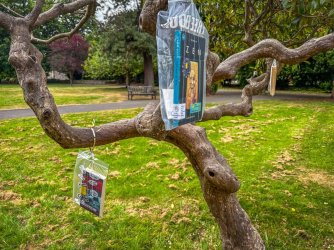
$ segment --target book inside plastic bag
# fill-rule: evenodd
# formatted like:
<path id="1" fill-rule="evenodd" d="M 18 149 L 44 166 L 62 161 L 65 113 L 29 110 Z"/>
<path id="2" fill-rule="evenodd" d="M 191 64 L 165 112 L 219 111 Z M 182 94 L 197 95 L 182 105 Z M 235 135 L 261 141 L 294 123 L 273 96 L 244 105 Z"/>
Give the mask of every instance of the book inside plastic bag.
<path id="1" fill-rule="evenodd" d="M 92 152 L 88 151 L 81 151 L 78 155 L 76 162 L 74 173 L 73 186 L 73 199 L 75 203 L 79 205 L 83 208 L 98 216 L 102 217 L 104 208 L 105 195 L 106 189 L 106 182 L 108 171 L 108 165 L 105 163 L 97 159 Z"/>
<path id="2" fill-rule="evenodd" d="M 168 11 L 159 11 L 157 22 L 157 32 L 158 66 L 161 108 L 162 117 L 165 124 L 166 129 L 170 130 L 184 124 L 201 120 L 205 107 L 206 83 L 206 61 L 208 53 L 208 41 L 209 35 L 202 21 L 194 3 L 190 0 L 168 0 Z"/>

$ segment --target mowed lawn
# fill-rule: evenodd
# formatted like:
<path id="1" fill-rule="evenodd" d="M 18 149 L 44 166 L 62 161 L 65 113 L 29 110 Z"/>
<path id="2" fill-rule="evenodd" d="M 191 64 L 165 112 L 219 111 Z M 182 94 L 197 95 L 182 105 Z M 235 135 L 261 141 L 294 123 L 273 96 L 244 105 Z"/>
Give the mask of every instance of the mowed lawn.
<path id="1" fill-rule="evenodd" d="M 214 221 L 203 198 L 197 177 L 182 152 L 172 145 L 144 138 L 135 138 L 96 148 L 95 155 L 110 165 L 105 206 L 105 217 L 97 218 L 72 202 L 72 180 L 77 150 L 64 150 L 45 135 L 35 118 L 0 120 L 0 249 L 206 249 L 221 249 L 218 227 Z M 226 158 L 242 183 L 238 196 L 242 205 L 259 231 L 268 249 L 334 249 L 334 102 L 256 101 L 252 117 L 229 117 L 199 124 L 205 128 L 211 141 Z M 137 115 L 140 109 L 65 115 L 64 119 L 73 126 L 91 126 L 93 118 L 99 124 Z"/>
<path id="2" fill-rule="evenodd" d="M 111 86 L 105 85 L 78 85 L 76 84 L 71 87 L 69 84 L 48 84 L 48 87 L 53 96 L 57 105 L 64 105 L 87 104 L 93 104 L 106 103 L 117 102 L 127 100 L 127 90 L 124 88 L 115 88 Z M 11 85 L 0 84 L 0 110 L 8 109 L 27 108 L 28 107 L 24 100 L 23 95 L 22 89 L 19 85 L 9 84 Z"/>

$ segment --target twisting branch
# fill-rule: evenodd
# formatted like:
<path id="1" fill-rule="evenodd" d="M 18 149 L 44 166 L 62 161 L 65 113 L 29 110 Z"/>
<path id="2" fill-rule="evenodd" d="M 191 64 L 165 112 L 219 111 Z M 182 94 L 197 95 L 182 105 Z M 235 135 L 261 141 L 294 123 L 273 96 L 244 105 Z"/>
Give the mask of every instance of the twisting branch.
<path id="1" fill-rule="evenodd" d="M 156 28 L 157 16 L 158 12 L 167 8 L 168 4 L 168 0 L 157 0 L 159 1 L 151 0 L 146 0 L 139 18 L 139 25 L 140 29 L 152 35 L 155 35 Z"/>
<path id="2" fill-rule="evenodd" d="M 267 88 L 270 77 L 270 73 L 266 73 L 258 77 L 249 79 L 248 80 L 249 84 L 244 87 L 242 91 L 241 102 L 236 104 L 234 103 L 225 104 L 221 105 L 205 110 L 202 121 L 214 120 L 218 120 L 224 116 L 248 116 L 252 114 L 253 110 L 252 101 L 252 97 L 256 95 L 260 94 Z"/>
<path id="3" fill-rule="evenodd" d="M 31 41 L 35 43 L 49 44 L 54 41 L 58 39 L 66 37 L 70 37 L 78 31 L 86 22 L 90 17 L 90 16 L 94 14 L 95 10 L 95 6 L 94 4 L 90 4 L 87 8 L 84 16 L 76 26 L 76 27 L 69 32 L 65 33 L 58 34 L 46 40 L 36 38 L 32 36 Z"/>
<path id="4" fill-rule="evenodd" d="M 77 0 L 75 1 L 67 4 L 61 3 L 55 5 L 50 9 L 47 11 L 40 14 L 37 20 L 34 25 L 34 29 L 60 16 L 61 15 L 63 15 L 74 12 L 88 5 L 92 4 L 96 5 L 96 0 Z"/>
<path id="5" fill-rule="evenodd" d="M 0 12 L 0 27 L 1 27 L 8 31 L 10 30 L 11 25 L 14 21 L 14 17 L 1 11 Z"/>
<path id="6" fill-rule="evenodd" d="M 37 0 L 34 8 L 25 18 L 25 19 L 28 23 L 31 28 L 35 22 L 42 11 L 43 6 L 45 2 L 45 0 Z"/>
<path id="7" fill-rule="evenodd" d="M 8 7 L 3 4 L 0 4 L 0 6 L 6 10 L 13 15 L 19 17 L 24 18 L 24 16 L 20 14 Z"/>
<path id="8" fill-rule="evenodd" d="M 238 71 L 242 66 L 246 65 L 255 60 L 263 58 L 273 58 L 282 63 L 287 64 L 296 64 L 304 61 L 316 54 L 330 50 L 334 48 L 334 33 L 315 39 L 310 40 L 299 47 L 295 49 L 291 49 L 287 48 L 278 41 L 273 39 L 267 39 L 262 41 L 258 43 L 252 47 L 234 55 L 228 58 L 219 65 L 213 77 L 213 81 L 216 81 L 224 79 L 233 79 Z"/>

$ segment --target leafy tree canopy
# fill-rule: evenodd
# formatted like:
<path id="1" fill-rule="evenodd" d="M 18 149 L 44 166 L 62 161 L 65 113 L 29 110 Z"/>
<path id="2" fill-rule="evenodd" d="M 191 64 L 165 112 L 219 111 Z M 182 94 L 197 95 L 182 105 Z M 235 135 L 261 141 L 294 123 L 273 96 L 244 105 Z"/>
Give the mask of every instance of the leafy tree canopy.
<path id="1" fill-rule="evenodd" d="M 88 52 L 89 46 L 88 42 L 84 40 L 82 36 L 78 34 L 74 34 L 70 39 L 66 38 L 57 40 L 50 44 L 51 53 L 48 58 L 52 69 L 70 75 L 71 85 L 74 73 L 83 73 L 83 64 L 88 56 Z"/>
<path id="2" fill-rule="evenodd" d="M 85 65 L 85 69 L 88 76 L 92 78 L 105 78 L 108 74 L 111 77 L 125 77 L 128 82 L 130 77 L 134 77 L 140 74 L 144 71 L 143 54 L 156 55 L 156 49 L 154 38 L 147 34 L 140 31 L 138 27 L 138 19 L 140 11 L 140 2 L 132 1 L 107 1 L 108 3 L 121 8 L 121 12 L 109 14 L 108 12 L 104 23 L 101 23 L 100 29 L 93 35 L 89 36 L 89 40 L 94 41 L 93 44 L 94 48 L 90 51 L 90 55 Z M 95 70 L 99 62 L 106 66 L 97 71 Z"/>

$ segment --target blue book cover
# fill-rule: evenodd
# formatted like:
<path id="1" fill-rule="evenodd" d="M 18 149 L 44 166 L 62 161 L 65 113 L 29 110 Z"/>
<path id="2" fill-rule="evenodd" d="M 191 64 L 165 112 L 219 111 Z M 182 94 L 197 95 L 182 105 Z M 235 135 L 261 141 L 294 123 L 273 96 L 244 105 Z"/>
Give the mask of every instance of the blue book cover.
<path id="1" fill-rule="evenodd" d="M 185 31 L 175 30 L 174 43 L 174 85 L 173 108 L 173 127 L 175 127 L 188 123 L 201 120 L 204 107 L 203 99 L 205 94 L 205 73 L 203 69 L 205 68 L 205 48 L 206 42 L 205 38 L 193 34 Z"/>

